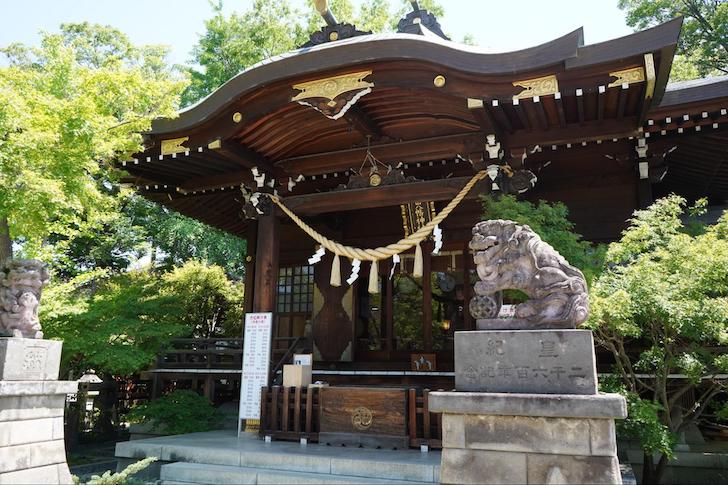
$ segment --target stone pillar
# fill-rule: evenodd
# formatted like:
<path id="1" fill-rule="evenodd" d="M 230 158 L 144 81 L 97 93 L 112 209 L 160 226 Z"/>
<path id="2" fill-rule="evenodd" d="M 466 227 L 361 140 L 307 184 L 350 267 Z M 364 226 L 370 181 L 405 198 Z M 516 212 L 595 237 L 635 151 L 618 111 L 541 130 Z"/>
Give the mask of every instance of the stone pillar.
<path id="1" fill-rule="evenodd" d="M 66 461 L 64 441 L 64 407 L 67 393 L 76 393 L 78 382 L 58 381 L 62 342 L 46 340 L 14 337 L 0 339 L 0 484 L 69 484 L 72 480 Z"/>

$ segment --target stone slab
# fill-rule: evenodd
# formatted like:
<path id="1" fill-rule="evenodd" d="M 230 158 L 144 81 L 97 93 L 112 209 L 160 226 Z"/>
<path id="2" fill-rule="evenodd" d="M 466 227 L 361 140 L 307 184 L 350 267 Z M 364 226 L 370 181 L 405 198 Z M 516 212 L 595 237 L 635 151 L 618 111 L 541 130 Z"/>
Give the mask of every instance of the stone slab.
<path id="1" fill-rule="evenodd" d="M 523 484 L 527 483 L 527 454 L 505 452 L 459 449 L 443 449 L 440 479 L 440 483 L 445 484 Z"/>
<path id="2" fill-rule="evenodd" d="M 0 381 L 0 397 L 21 396 L 51 396 L 72 394 L 77 391 L 78 385 L 77 381 Z"/>
<path id="3" fill-rule="evenodd" d="M 616 457 L 591 457 L 556 455 L 545 455 L 529 454 L 527 458 L 528 474 L 527 483 L 532 484 L 555 483 L 578 484 L 622 484 L 618 461 Z"/>
<path id="4" fill-rule="evenodd" d="M 56 464 L 65 464 L 65 445 L 63 440 L 57 440 L 47 442 L 19 445 L 8 446 L 0 448 L 0 472 L 9 472 L 21 470 L 29 468 L 34 468 Z"/>
<path id="5" fill-rule="evenodd" d="M 18 380 L 22 381 L 33 380 L 58 380 L 62 345 L 62 341 L 9 337 L 1 337 L 0 342 L 0 380 L 5 381 Z"/>
<path id="6" fill-rule="evenodd" d="M 67 470 L 60 470 L 62 467 L 56 464 L 2 473 L 0 473 L 0 485 L 31 485 L 61 483 L 71 483 L 71 478 Z M 67 480 L 61 479 L 62 475 Z"/>
<path id="7" fill-rule="evenodd" d="M 485 393 L 477 392 L 444 392 L 438 391 L 429 393 L 429 408 L 431 412 L 438 412 L 448 414 L 464 414 L 518 416 L 585 418 L 609 418 L 624 419 L 627 415 L 627 407 L 625 398 L 618 394 L 572 395 L 538 394 Z"/>
<path id="8" fill-rule="evenodd" d="M 476 319 L 476 330 L 522 330 L 534 327 L 533 323 L 525 319 L 509 318 L 496 318 L 492 319 Z M 548 328 L 556 328 L 573 329 L 573 325 L 567 321 L 561 324 L 550 324 Z"/>
<path id="9" fill-rule="evenodd" d="M 588 420 L 579 418 L 557 418 L 514 416 L 493 416 L 463 415 L 464 423 L 464 436 L 465 448 L 498 451 L 576 455 L 587 456 L 591 454 L 590 429 Z"/>
<path id="10" fill-rule="evenodd" d="M 64 405 L 66 398 L 66 394 L 48 395 L 8 396 L 2 396 L 0 393 L 0 422 L 4 422 L 16 420 L 25 420 L 58 417 L 62 417 L 64 413 Z"/>
<path id="11" fill-rule="evenodd" d="M 592 331 L 574 329 L 550 330 L 496 330 L 455 332 L 455 387 L 458 391 L 551 394 L 576 394 L 585 395 L 597 393 L 597 379 Z"/>
<path id="12" fill-rule="evenodd" d="M 56 439 L 63 439 L 62 428 L 62 417 L 57 417 L 53 418 L 45 418 L 29 420 L 0 422 L 0 447 L 49 441 Z M 61 434 L 57 435 L 55 427 L 60 420 L 61 428 Z"/>

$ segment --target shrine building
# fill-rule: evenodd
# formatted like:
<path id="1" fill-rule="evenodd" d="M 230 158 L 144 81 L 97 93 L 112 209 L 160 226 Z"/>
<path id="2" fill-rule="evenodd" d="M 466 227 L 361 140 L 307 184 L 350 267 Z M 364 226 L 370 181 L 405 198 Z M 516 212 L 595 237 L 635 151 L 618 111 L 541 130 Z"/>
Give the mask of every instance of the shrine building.
<path id="1" fill-rule="evenodd" d="M 510 193 L 526 200 L 563 201 L 578 232 L 591 242 L 609 242 L 618 238 L 632 212 L 671 192 L 693 199 L 707 197 L 712 208 L 724 205 L 728 196 L 728 76 L 667 84 L 682 22 L 680 18 L 631 35 L 596 44 L 585 44 L 582 28 L 541 45 L 508 53 L 490 53 L 448 40 L 433 15 L 416 7 L 401 20 L 396 33 L 372 34 L 324 14 L 327 24 L 300 48 L 251 66 L 174 119 L 158 119 L 145 137 L 144 150 L 120 165 L 130 182 L 148 200 L 247 240 L 245 304 L 247 312 L 274 312 L 274 362 L 283 362 L 303 342 L 314 355 L 313 379 L 335 384 L 406 385 L 453 388 L 453 331 L 475 329 L 475 320 L 468 311 L 475 273 L 468 247 L 472 227 L 482 216 L 481 193 Z M 466 183 L 472 186 L 438 227 L 439 234 L 397 255 L 374 261 L 336 256 L 311 237 L 312 232 L 351 248 L 381 248 L 415 234 L 463 192 Z M 310 228 L 306 231 L 281 209 L 282 205 Z"/>

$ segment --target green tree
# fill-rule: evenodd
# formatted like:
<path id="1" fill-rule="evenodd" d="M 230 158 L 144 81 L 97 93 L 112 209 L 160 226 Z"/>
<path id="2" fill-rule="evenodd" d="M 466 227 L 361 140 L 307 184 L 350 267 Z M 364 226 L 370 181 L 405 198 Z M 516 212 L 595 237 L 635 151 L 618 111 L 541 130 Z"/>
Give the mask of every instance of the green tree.
<path id="1" fill-rule="evenodd" d="M 64 339 L 64 366 L 77 376 L 92 368 L 101 376 L 126 376 L 145 369 L 153 362 L 158 351 L 168 343 L 171 338 L 190 335 L 191 329 L 182 322 L 184 295 L 171 295 L 163 291 L 163 286 L 158 277 L 146 271 L 136 271 L 113 275 L 106 271 L 97 270 L 85 273 L 67 282 L 49 287 L 45 292 L 40 316 L 46 337 Z"/>
<path id="2" fill-rule="evenodd" d="M 258 62 L 284 52 L 292 50 L 302 43 L 304 34 L 295 11 L 291 9 L 287 2 L 268 0 L 255 0 L 250 10 L 240 14 L 234 13 L 227 18 L 222 12 L 222 0 L 210 2 L 214 15 L 205 22 L 205 30 L 192 52 L 192 61 L 197 67 L 190 68 L 191 83 L 183 94 L 183 105 L 191 104 L 206 96 L 243 70 Z"/>
<path id="3" fill-rule="evenodd" d="M 688 211 L 685 200 L 677 196 L 670 196 L 656 202 L 646 210 L 636 211 L 620 241 L 610 245 L 606 255 L 606 269 L 592 285 L 589 327 L 593 329 L 596 341 L 613 354 L 618 382 L 610 387 L 620 389 L 628 396 L 630 415 L 622 428 L 629 435 L 640 440 L 644 449 L 644 483 L 659 483 L 672 453 L 676 438 L 683 430 L 697 422 L 717 395 L 725 390 L 725 383 L 716 376 L 728 372 L 728 358 L 723 349 L 728 339 L 728 212 L 716 224 L 707 228 L 696 222 L 687 223 L 683 220 L 699 213 L 703 203 Z M 689 392 L 695 392 L 695 404 L 686 409 L 681 404 L 681 397 Z M 672 373 L 686 376 L 675 382 L 667 377 Z M 643 349 L 636 353 L 626 351 L 631 347 Z"/>
<path id="4" fill-rule="evenodd" d="M 203 98 L 243 70 L 267 58 L 296 49 L 306 42 L 310 33 L 320 29 L 324 22 L 311 1 L 303 12 L 291 8 L 287 3 L 273 0 L 255 0 L 249 11 L 225 16 L 222 11 L 222 0 L 210 0 L 214 15 L 205 22 L 205 31 L 192 51 L 192 63 L 196 67 L 190 68 L 191 83 L 183 95 L 183 105 L 189 105 Z M 366 0 L 356 9 L 350 0 L 332 0 L 328 6 L 339 22 L 353 23 L 361 30 L 370 30 L 376 33 L 394 31 L 400 18 L 411 8 L 406 0 L 395 2 L 402 8 L 392 9 L 389 0 Z M 420 8 L 425 8 L 441 16 L 444 10 L 433 0 L 420 1 Z"/>
<path id="5" fill-rule="evenodd" d="M 680 63 L 686 62 L 695 65 L 699 76 L 704 76 L 717 73 L 728 74 L 728 3 L 723 0 L 619 0 L 619 7 L 627 12 L 626 24 L 641 30 L 680 16 L 685 18 L 678 46 L 678 52 L 681 56 Z M 687 73 L 682 68 L 678 73 L 683 76 Z"/>
<path id="6" fill-rule="evenodd" d="M 231 336 L 242 336 L 243 303 L 244 289 L 243 284 L 230 281 L 221 267 L 214 265 L 209 266 L 198 261 L 191 260 L 163 276 L 163 294 L 179 299 L 181 310 L 180 322 L 190 329 L 195 337 L 208 338 L 220 335 Z"/>
<path id="7" fill-rule="evenodd" d="M 141 133 L 149 128 L 152 119 L 161 116 L 174 116 L 184 81 L 164 67 L 166 51 L 158 47 L 133 48 L 122 33 L 111 28 L 84 24 L 66 24 L 58 34 L 44 33 L 39 48 L 15 44 L 3 49 L 9 65 L 0 69 L 0 264 L 12 256 L 12 239 L 36 244 L 56 229 L 84 223 L 90 212 L 103 209 L 109 203 L 107 194 L 100 190 L 98 181 L 113 180 L 110 162 L 141 149 Z"/>
<path id="8" fill-rule="evenodd" d="M 238 237 L 211 227 L 138 196 L 132 196 L 123 208 L 131 226 L 141 228 L 144 232 L 139 236 L 145 239 L 152 256 L 152 261 L 163 270 L 169 270 L 190 260 L 199 260 L 222 267 L 229 276 L 236 279 L 243 279 L 245 272 L 245 255 L 247 250 L 246 241 Z"/>
<path id="9" fill-rule="evenodd" d="M 561 202 L 551 203 L 541 200 L 536 204 L 523 200 L 519 200 L 513 195 L 500 195 L 496 197 L 486 195 L 481 197 L 483 205 L 483 220 L 494 219 L 512 220 L 527 225 L 545 241 L 557 250 L 568 262 L 581 270 L 589 283 L 598 274 L 602 265 L 605 250 L 604 246 L 596 246 L 582 239 L 580 235 L 574 231 L 574 225 L 568 218 L 568 208 Z"/>

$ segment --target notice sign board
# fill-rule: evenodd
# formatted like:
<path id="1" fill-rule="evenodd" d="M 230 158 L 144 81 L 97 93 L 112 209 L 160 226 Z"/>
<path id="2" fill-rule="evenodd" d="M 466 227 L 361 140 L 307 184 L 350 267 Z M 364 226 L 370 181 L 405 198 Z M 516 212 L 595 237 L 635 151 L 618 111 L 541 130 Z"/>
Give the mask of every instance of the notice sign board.
<path id="1" fill-rule="evenodd" d="M 243 354 L 242 375 L 240 393 L 239 419 L 256 420 L 260 419 L 261 388 L 268 385 L 268 379 L 270 367 L 271 336 L 273 313 L 246 313 L 245 318 L 245 324 Z"/>

